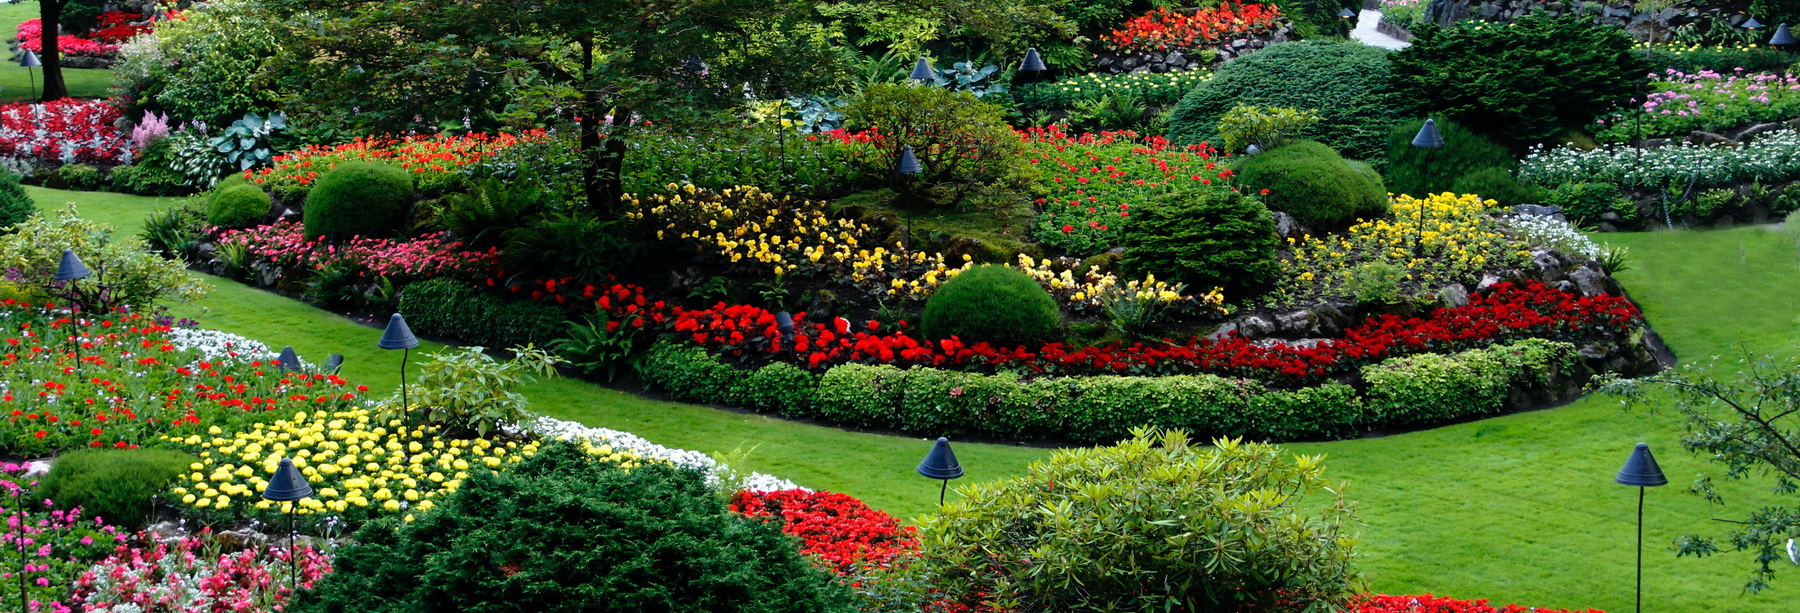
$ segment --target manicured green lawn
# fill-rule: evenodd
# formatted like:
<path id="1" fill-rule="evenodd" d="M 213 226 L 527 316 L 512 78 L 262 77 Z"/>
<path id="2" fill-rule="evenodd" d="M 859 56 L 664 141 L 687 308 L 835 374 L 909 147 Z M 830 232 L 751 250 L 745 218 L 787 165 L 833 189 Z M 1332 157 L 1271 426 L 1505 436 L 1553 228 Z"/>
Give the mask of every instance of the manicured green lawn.
<path id="1" fill-rule="evenodd" d="M 43 76 L 41 68 L 26 69 L 13 62 L 0 63 L 0 102 L 15 102 L 32 98 L 33 77 L 38 92 L 42 92 Z M 63 72 L 69 95 L 77 97 L 107 97 L 112 72 L 105 69 L 65 69 Z M 15 4 L 0 4 L 0 35 L 10 42 L 13 38 L 19 24 L 25 20 L 38 18 L 40 9 L 36 0 L 24 0 Z"/>
<path id="2" fill-rule="evenodd" d="M 1790 611 L 1800 574 L 1784 573 L 1774 592 L 1752 597 L 1739 594 L 1751 560 L 1740 554 L 1704 560 L 1674 558 L 1668 544 L 1681 532 L 1718 532 L 1727 525 L 1711 520 L 1772 499 L 1753 486 L 1727 487 L 1733 510 L 1716 509 L 1681 490 L 1696 475 L 1713 467 L 1681 451 L 1674 416 L 1622 411 L 1609 399 L 1589 398 L 1569 406 L 1389 437 L 1290 445 L 1295 452 L 1328 455 L 1328 468 L 1361 506 L 1363 566 L 1374 590 L 1391 593 L 1425 592 L 1543 606 L 1631 611 L 1636 491 L 1610 481 L 1634 443 L 1649 441 L 1673 484 L 1650 492 L 1646 518 L 1646 606 L 1650 611 Z M 853 433 L 639 397 L 571 380 L 540 382 L 529 391 L 535 407 L 551 415 L 634 432 L 666 445 L 716 452 L 758 445 L 752 465 L 812 487 L 844 491 L 901 516 L 914 517 L 935 505 L 936 486 L 910 472 L 928 445 L 924 440 Z M 1800 337 L 1800 270 L 1794 246 L 1775 233 L 1748 227 L 1731 231 L 1605 235 L 1603 239 L 1632 247 L 1635 267 L 1620 277 L 1684 361 L 1734 351 L 1734 345 L 1792 355 Z M 277 347 L 290 343 L 312 360 L 333 352 L 347 354 L 346 377 L 388 389 L 397 382 L 398 356 L 373 348 L 380 332 L 297 302 L 214 278 L 215 292 L 203 302 L 176 310 L 207 325 L 255 337 Z M 957 450 L 973 481 L 1015 474 L 1047 450 L 1008 446 L 959 444 Z M 138 197 L 33 190 L 41 207 L 58 200 L 81 200 L 84 214 L 135 226 L 148 204 Z"/>

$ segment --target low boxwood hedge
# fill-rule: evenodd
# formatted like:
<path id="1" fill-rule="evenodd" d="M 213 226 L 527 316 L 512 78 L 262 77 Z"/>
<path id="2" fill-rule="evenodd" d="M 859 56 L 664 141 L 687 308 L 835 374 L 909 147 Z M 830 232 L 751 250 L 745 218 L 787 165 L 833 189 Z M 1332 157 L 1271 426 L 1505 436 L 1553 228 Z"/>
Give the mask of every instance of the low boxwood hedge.
<path id="1" fill-rule="evenodd" d="M 1457 353 L 1394 358 L 1364 368 L 1357 384 L 1334 383 L 1298 389 L 1274 389 L 1256 381 L 1207 375 L 1056 377 L 1026 380 L 1010 373 L 990 375 L 921 367 L 851 364 L 836 366 L 819 375 L 783 362 L 746 372 L 721 362 L 701 347 L 669 343 L 656 344 L 636 366 L 643 381 L 681 400 L 743 407 L 795 418 L 814 418 L 850 427 L 890 429 L 928 436 L 979 435 L 1018 440 L 1057 438 L 1086 443 L 1107 442 L 1127 437 L 1131 428 L 1144 424 L 1185 429 L 1202 439 L 1225 436 L 1274 441 L 1346 437 L 1371 428 L 1439 423 L 1508 409 L 1512 390 L 1545 390 L 1574 376 L 1581 366 L 1573 344 L 1531 339 Z"/>

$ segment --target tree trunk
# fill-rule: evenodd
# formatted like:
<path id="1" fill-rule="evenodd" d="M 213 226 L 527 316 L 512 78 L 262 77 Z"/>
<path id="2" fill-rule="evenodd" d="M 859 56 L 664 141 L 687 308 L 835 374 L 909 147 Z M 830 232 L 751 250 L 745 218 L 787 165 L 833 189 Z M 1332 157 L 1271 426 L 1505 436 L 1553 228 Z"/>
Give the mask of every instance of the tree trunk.
<path id="1" fill-rule="evenodd" d="M 50 101 L 68 97 L 67 88 L 62 75 L 59 48 L 60 15 L 65 4 L 65 0 L 40 0 L 40 15 L 42 30 L 42 47 L 39 58 L 42 65 L 43 83 L 41 101 Z"/>
<path id="2" fill-rule="evenodd" d="M 582 114 L 580 147 L 582 152 L 584 189 L 589 208 L 605 219 L 616 218 L 620 205 L 620 199 L 623 194 L 622 169 L 626 148 L 625 132 L 632 110 L 622 107 L 609 109 L 603 101 L 590 99 L 583 105 Z M 600 132 L 610 109 L 615 126 L 604 137 Z"/>

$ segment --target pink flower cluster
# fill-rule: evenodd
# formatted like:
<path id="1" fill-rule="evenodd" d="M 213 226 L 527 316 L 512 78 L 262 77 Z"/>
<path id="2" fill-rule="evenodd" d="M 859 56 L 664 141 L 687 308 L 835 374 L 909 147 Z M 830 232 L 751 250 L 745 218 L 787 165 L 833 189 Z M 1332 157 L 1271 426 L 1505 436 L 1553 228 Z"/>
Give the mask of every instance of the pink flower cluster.
<path id="1" fill-rule="evenodd" d="M 205 533 L 197 537 L 188 537 L 171 544 L 145 538 L 155 546 L 140 547 L 120 545 L 113 555 L 86 571 L 74 583 L 75 600 L 85 605 L 87 611 L 105 611 L 129 604 L 146 613 L 190 613 L 232 611 L 281 611 L 296 587 L 309 588 L 332 569 L 330 556 L 310 547 L 298 548 L 297 578 L 290 569 L 290 553 L 286 547 L 250 548 L 225 553 Z"/>
<path id="2" fill-rule="evenodd" d="M 37 484 L 20 480 L 12 475 L 26 471 L 26 466 L 13 463 L 0 464 L 0 472 L 8 475 L 0 478 L 4 504 L 0 509 L 6 520 L 5 532 L 0 535 L 0 551 L 17 552 L 23 548 L 28 558 L 23 567 L 11 566 L 0 572 L 0 582 L 17 586 L 20 571 L 24 574 L 30 613 L 70 613 L 71 607 L 61 601 L 68 595 L 68 585 L 75 576 L 117 543 L 126 539 L 115 527 L 107 525 L 99 518 L 84 518 L 80 509 L 33 513 L 15 502 Z M 55 508 L 51 500 L 42 500 L 44 507 Z"/>
<path id="3" fill-rule="evenodd" d="M 66 34 L 58 38 L 58 49 L 61 54 L 72 56 L 91 56 L 104 57 L 116 54 L 119 46 Z M 23 22 L 18 26 L 15 37 L 22 47 L 37 53 L 42 53 L 42 28 L 40 19 L 31 19 Z"/>
<path id="4" fill-rule="evenodd" d="M 1800 75 L 1789 73 L 1750 73 L 1741 68 L 1724 72 L 1706 70 L 1689 74 L 1670 68 L 1660 72 L 1647 73 L 1657 89 L 1634 108 L 1625 109 L 1598 120 L 1597 136 L 1608 142 L 1626 140 L 1632 137 L 1637 129 L 1635 112 L 1641 109 L 1644 135 L 1678 135 L 1697 130 L 1720 130 L 1758 122 L 1782 121 L 1800 113 Z"/>
<path id="5" fill-rule="evenodd" d="M 109 101 L 63 99 L 40 104 L 16 103 L 0 106 L 0 156 L 27 159 L 54 165 L 73 163 L 114 165 L 128 163 L 132 157 L 130 139 L 113 126 L 122 112 Z"/>
<path id="6" fill-rule="evenodd" d="M 301 223 L 283 220 L 275 224 L 226 232 L 218 238 L 221 245 L 242 244 L 255 259 L 282 268 L 305 268 L 317 270 L 334 265 L 351 267 L 369 277 L 383 276 L 398 280 L 402 278 L 416 280 L 445 277 L 475 280 L 497 266 L 499 256 L 497 248 L 486 251 L 461 251 L 461 242 L 451 241 L 444 232 L 428 234 L 409 241 L 356 237 L 335 246 L 320 239 L 307 239 Z"/>

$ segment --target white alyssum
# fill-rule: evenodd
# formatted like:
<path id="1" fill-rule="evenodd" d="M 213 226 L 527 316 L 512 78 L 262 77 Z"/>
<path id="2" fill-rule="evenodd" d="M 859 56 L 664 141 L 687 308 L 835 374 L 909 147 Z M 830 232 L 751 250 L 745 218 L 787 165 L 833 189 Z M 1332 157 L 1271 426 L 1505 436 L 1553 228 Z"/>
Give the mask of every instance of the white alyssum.
<path id="1" fill-rule="evenodd" d="M 708 483 L 715 483 L 721 474 L 727 474 L 729 467 L 701 452 L 671 448 L 656 444 L 634 434 L 605 428 L 591 427 L 579 423 L 542 416 L 538 416 L 522 425 L 518 430 L 535 434 L 546 439 L 555 440 L 587 439 L 594 445 L 609 445 L 616 450 L 630 451 L 646 458 L 663 459 L 678 467 L 700 471 L 708 475 Z M 793 489 L 804 489 L 791 481 L 760 473 L 753 473 L 741 477 L 741 488 L 759 491 L 771 491 Z"/>
<path id="2" fill-rule="evenodd" d="M 1539 215 L 1513 215 L 1504 217 L 1501 220 L 1518 235 L 1533 246 L 1545 247 L 1567 254 L 1577 254 L 1590 259 L 1598 258 L 1601 254 L 1601 249 L 1597 244 L 1566 221 L 1555 217 Z"/>
<path id="3" fill-rule="evenodd" d="M 268 360 L 276 359 L 279 355 L 261 342 L 238 335 L 211 329 L 177 327 L 172 329 L 165 335 L 170 344 L 181 350 L 191 350 L 200 353 L 202 361 L 216 362 L 233 361 Z"/>
<path id="4" fill-rule="evenodd" d="M 1800 175 L 1800 130 L 1781 130 L 1767 133 L 1742 146 L 1698 146 L 1686 143 L 1641 150 L 1618 145 L 1585 151 L 1566 146 L 1550 149 L 1536 148 L 1521 163 L 1518 176 L 1523 180 L 1545 186 L 1555 186 L 1578 181 L 1602 181 L 1635 188 L 1666 188 L 1685 189 L 1691 180 L 1701 187 L 1713 187 L 1752 181 L 1770 182 L 1786 180 Z"/>

